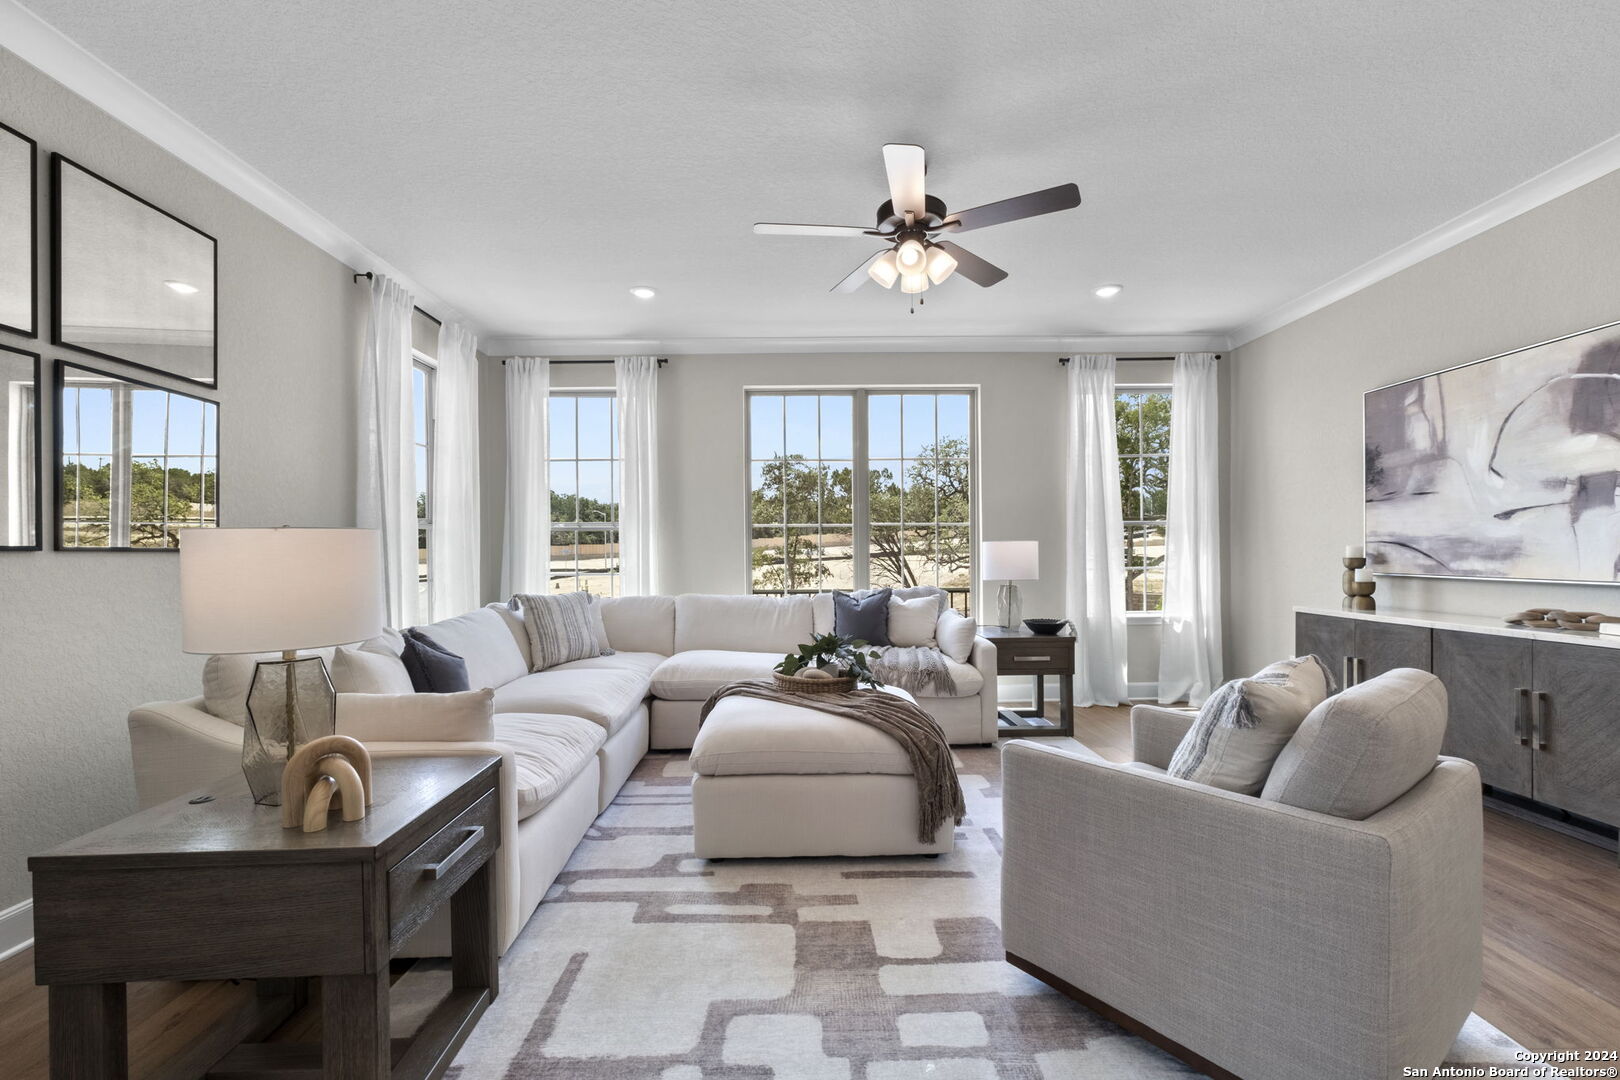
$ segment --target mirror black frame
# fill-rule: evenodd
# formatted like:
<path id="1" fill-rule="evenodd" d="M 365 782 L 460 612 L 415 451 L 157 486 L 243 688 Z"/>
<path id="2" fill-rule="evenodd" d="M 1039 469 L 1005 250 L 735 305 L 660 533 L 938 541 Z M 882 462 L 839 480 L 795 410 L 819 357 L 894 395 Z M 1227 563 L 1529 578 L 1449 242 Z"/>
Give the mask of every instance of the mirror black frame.
<path id="1" fill-rule="evenodd" d="M 217 401 L 184 391 L 133 378 L 124 374 L 104 370 L 59 357 L 55 362 L 54 383 L 55 423 L 53 427 L 54 462 L 53 467 L 55 496 L 53 529 L 55 550 L 67 552 L 140 552 L 177 553 L 180 546 L 111 546 L 65 545 L 64 533 L 65 490 L 63 472 L 63 444 L 64 410 L 62 406 L 63 393 L 66 387 L 66 371 L 70 368 L 104 378 L 117 380 L 141 388 L 186 397 L 215 408 L 215 441 L 216 487 L 224 471 L 220 442 L 221 404 Z M 214 528 L 223 528 L 222 504 L 216 501 L 214 509 Z"/>
<path id="2" fill-rule="evenodd" d="M 52 283 L 51 308 L 52 342 L 56 345 L 210 389 L 218 389 L 219 353 L 219 289 L 218 243 L 216 238 L 183 219 L 59 153 L 53 153 L 51 159 L 51 227 Z M 208 381 L 63 340 L 61 315 L 63 290 L 62 273 L 62 168 L 64 164 L 103 184 L 131 200 L 168 218 L 204 238 L 212 245 L 213 333 L 212 372 Z"/>
<path id="3" fill-rule="evenodd" d="M 0 350 L 32 359 L 33 365 L 34 401 L 34 444 L 33 448 L 34 500 L 34 543 L 26 545 L 14 545 L 0 544 L 0 551 L 39 551 L 43 549 L 43 501 L 42 440 L 40 436 L 41 419 L 44 414 L 42 361 L 40 354 L 0 343 Z"/>
<path id="4" fill-rule="evenodd" d="M 0 329 L 29 338 L 37 338 L 39 330 L 38 304 L 39 252 L 38 196 L 38 145 L 33 139 L 4 123 L 0 123 L 0 131 L 27 143 L 29 150 L 29 166 L 28 215 L 30 235 L 30 264 L 28 306 L 30 325 L 25 328 L 0 322 Z"/>

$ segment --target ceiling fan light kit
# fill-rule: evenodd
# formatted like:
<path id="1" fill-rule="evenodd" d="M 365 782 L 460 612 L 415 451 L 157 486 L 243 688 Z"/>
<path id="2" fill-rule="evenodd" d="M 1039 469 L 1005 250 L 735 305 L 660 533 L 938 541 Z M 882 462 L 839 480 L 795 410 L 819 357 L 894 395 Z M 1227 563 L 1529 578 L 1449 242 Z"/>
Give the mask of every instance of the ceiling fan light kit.
<path id="1" fill-rule="evenodd" d="M 878 207 L 875 227 L 756 222 L 753 230 L 759 235 L 879 237 L 893 246 L 870 256 L 834 287 L 833 292 L 853 292 L 869 279 L 888 290 L 899 280 L 902 293 L 915 295 L 943 282 L 957 271 L 980 287 L 990 287 L 1007 278 L 1007 272 L 955 244 L 937 237 L 1074 208 L 1082 201 L 1076 184 L 1068 183 L 950 214 L 944 202 L 923 190 L 926 167 L 924 148 L 911 144 L 887 144 L 882 148 L 891 196 Z"/>

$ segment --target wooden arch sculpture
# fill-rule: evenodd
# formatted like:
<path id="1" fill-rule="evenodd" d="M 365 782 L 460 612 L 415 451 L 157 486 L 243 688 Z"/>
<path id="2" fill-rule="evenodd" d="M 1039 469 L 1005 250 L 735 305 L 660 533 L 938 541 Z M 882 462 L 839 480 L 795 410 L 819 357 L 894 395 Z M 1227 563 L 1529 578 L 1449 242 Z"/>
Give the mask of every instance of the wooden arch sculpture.
<path id="1" fill-rule="evenodd" d="M 284 769 L 281 782 L 282 824 L 284 828 L 301 828 L 305 833 L 326 829 L 329 810 L 341 808 L 343 821 L 361 820 L 372 801 L 371 759 L 368 752 L 360 742 L 348 736 L 332 735 L 313 740 L 296 751 Z"/>

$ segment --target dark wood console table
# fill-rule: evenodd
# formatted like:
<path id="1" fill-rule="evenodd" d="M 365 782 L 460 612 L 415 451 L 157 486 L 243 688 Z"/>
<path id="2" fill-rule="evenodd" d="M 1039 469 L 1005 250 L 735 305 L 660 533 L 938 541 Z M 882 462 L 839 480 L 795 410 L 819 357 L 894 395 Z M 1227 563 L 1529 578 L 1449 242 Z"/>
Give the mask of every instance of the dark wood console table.
<path id="1" fill-rule="evenodd" d="M 255 806 L 240 774 L 132 816 L 28 861 L 33 876 L 36 983 L 48 986 L 52 1080 L 123 1080 L 128 1070 L 124 985 L 129 981 L 259 979 L 260 1015 L 218 1031 L 164 1074 L 178 1079 L 212 1073 L 270 1078 L 288 1070 L 307 1076 L 316 1068 L 329 1080 L 433 1079 L 441 1075 L 499 989 L 491 858 L 499 843 L 498 756 L 461 758 L 399 758 L 374 761 L 374 804 L 363 820 L 346 824 L 335 813 L 327 830 L 309 834 L 280 827 L 280 808 Z M 402 943 L 448 902 L 452 927 L 452 989 L 413 1038 L 394 1045 L 389 1032 L 389 959 Z M 304 979 L 320 978 L 324 1037 L 320 1047 L 238 1041 L 266 1034 L 297 1005 Z"/>
<path id="2" fill-rule="evenodd" d="M 1001 709 L 998 727 L 1000 737 L 1049 736 L 1072 736 L 1074 728 L 1073 695 L 1076 638 L 1071 635 L 1037 635 L 1023 627 L 1007 628 L 991 625 L 981 625 L 977 632 L 996 646 L 998 676 L 1032 676 L 1034 680 L 1033 708 L 1025 710 Z M 1060 719 L 1055 725 L 1045 718 L 1045 690 L 1044 679 L 1046 675 L 1059 676 Z"/>

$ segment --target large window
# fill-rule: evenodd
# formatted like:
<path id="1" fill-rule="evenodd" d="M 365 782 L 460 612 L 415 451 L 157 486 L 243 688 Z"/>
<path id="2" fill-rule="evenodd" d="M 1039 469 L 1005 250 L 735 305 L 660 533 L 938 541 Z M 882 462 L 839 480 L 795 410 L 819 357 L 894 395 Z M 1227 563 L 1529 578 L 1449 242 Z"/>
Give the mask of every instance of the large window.
<path id="1" fill-rule="evenodd" d="M 1168 486 L 1171 395 L 1165 388 L 1121 388 L 1116 393 L 1116 421 L 1124 531 L 1126 611 L 1155 612 L 1163 610 L 1165 572 L 1167 493 Z"/>
<path id="2" fill-rule="evenodd" d="M 432 477 L 435 425 L 435 390 L 436 368 L 419 354 L 413 363 L 411 390 L 413 426 L 412 433 L 418 552 L 418 619 L 426 622 L 430 617 L 430 578 L 432 565 L 430 543 L 433 506 Z"/>
<path id="3" fill-rule="evenodd" d="M 947 590 L 956 609 L 970 614 L 974 564 L 970 488 L 973 471 L 973 394 L 965 390 L 923 391 L 831 390 L 749 393 L 750 535 L 750 591 L 765 594 L 791 594 L 866 587 L 936 585 Z"/>
<path id="4" fill-rule="evenodd" d="M 621 585 L 618 524 L 621 460 L 616 399 L 612 392 L 553 392 L 549 402 L 549 471 L 552 527 L 550 565 L 551 592 L 585 591 L 602 596 L 619 596 Z"/>

